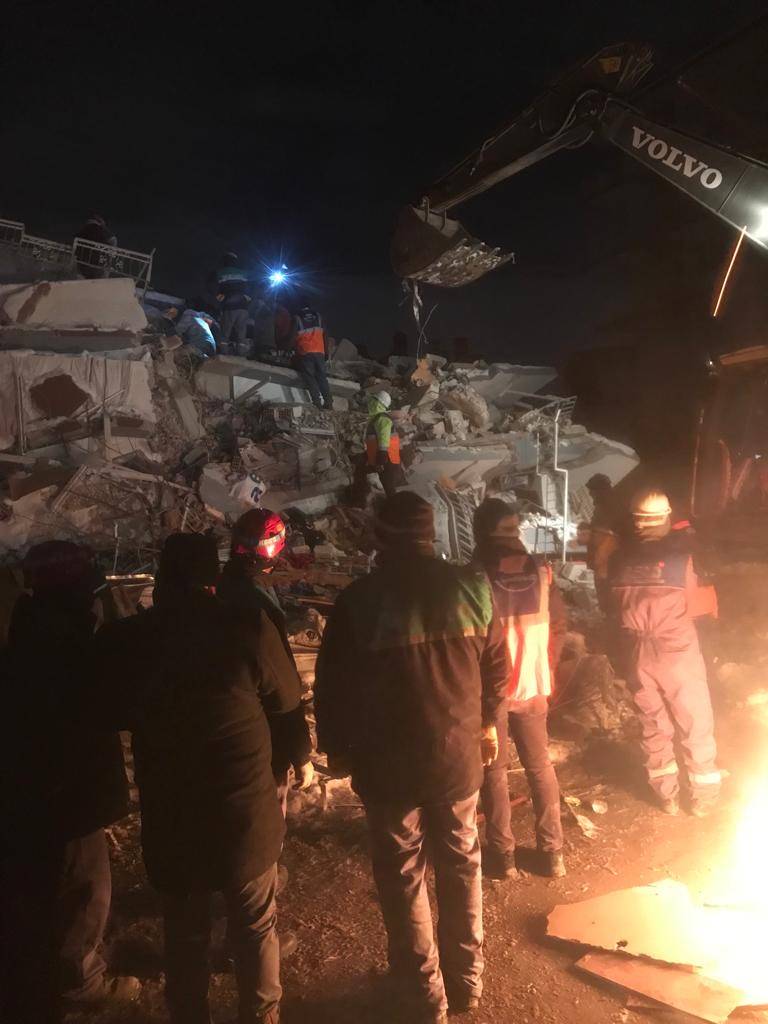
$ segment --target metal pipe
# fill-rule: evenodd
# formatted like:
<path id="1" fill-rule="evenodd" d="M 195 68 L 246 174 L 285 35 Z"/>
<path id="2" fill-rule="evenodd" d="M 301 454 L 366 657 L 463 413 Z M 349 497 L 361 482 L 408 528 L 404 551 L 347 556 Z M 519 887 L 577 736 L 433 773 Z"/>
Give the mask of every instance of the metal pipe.
<path id="1" fill-rule="evenodd" d="M 562 408 L 558 408 L 554 420 L 554 460 L 553 467 L 554 471 L 563 477 L 563 526 L 562 559 L 564 564 L 567 560 L 567 551 L 569 520 L 569 474 L 568 470 L 560 467 L 559 462 L 559 424 Z"/>

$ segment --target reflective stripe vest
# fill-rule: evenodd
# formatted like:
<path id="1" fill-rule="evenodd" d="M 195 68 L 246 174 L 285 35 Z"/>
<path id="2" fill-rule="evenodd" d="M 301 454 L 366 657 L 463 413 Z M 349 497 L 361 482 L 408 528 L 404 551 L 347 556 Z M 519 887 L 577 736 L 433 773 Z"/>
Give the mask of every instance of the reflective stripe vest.
<path id="1" fill-rule="evenodd" d="M 297 330 L 295 348 L 299 355 L 311 354 L 315 353 L 320 354 L 325 354 L 325 337 L 320 318 L 317 314 L 308 310 L 303 312 L 296 319 Z"/>
<path id="2" fill-rule="evenodd" d="M 511 667 L 507 691 L 509 703 L 525 701 L 538 696 L 549 696 L 552 691 L 549 645 L 550 628 L 549 595 L 551 583 L 551 572 L 547 566 L 538 566 L 530 554 L 523 553 L 504 557 L 494 572 L 490 573 L 495 602 L 506 633 Z"/>
<path id="3" fill-rule="evenodd" d="M 400 464 L 400 438 L 393 425 L 391 417 L 387 414 L 376 400 L 372 399 L 369 403 L 369 408 L 374 402 L 383 410 L 371 416 L 367 424 L 365 444 L 367 456 L 367 462 L 369 466 L 376 466 L 378 451 L 386 451 L 392 464 Z"/>

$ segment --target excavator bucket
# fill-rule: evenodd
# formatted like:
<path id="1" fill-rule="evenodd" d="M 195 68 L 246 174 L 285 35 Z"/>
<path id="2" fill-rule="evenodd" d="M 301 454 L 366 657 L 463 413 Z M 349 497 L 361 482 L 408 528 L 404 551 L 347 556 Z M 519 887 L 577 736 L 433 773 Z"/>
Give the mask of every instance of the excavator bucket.
<path id="1" fill-rule="evenodd" d="M 444 287 L 459 287 L 473 282 L 488 272 L 514 260 L 514 255 L 489 246 L 471 236 L 459 222 L 444 215 L 433 213 L 425 209 L 406 206 L 399 214 L 391 246 L 391 258 L 393 269 L 398 276 Z"/>

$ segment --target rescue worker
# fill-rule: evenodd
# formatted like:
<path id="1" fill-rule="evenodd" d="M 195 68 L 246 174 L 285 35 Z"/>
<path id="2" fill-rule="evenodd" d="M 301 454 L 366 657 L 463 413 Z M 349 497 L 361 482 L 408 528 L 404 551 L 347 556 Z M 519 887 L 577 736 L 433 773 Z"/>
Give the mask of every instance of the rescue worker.
<path id="1" fill-rule="evenodd" d="M 519 517 L 512 506 L 499 499 L 486 499 L 478 509 L 473 523 L 476 546 L 474 561 L 485 570 L 491 580 L 496 607 L 504 627 L 510 656 L 510 669 L 506 687 L 506 699 L 496 723 L 499 740 L 499 757 L 486 771 L 481 797 L 486 823 L 486 846 L 483 869 L 491 876 L 506 879 L 516 878 L 515 841 L 511 828 L 508 780 L 508 735 L 513 740 L 531 792 L 535 821 L 535 834 L 543 873 L 551 877 L 563 877 L 565 870 L 558 780 L 549 756 L 547 723 L 548 701 L 553 689 L 550 662 L 557 663 L 566 628 L 565 608 L 547 565 L 538 565 L 519 538 Z"/>
<path id="2" fill-rule="evenodd" d="M 276 628 L 287 654 L 295 668 L 295 662 L 288 638 L 285 612 L 275 590 L 270 584 L 270 576 L 286 543 L 286 527 L 280 516 L 268 509 L 260 508 L 248 511 L 237 520 L 232 531 L 230 557 L 223 570 L 217 593 L 220 599 L 235 612 L 251 611 L 256 614 L 264 612 Z M 292 712 L 270 718 L 272 741 L 272 768 L 284 817 L 286 813 L 291 768 L 294 776 L 296 789 L 307 790 L 314 780 L 314 769 L 310 757 L 312 746 L 303 703 Z"/>
<path id="3" fill-rule="evenodd" d="M 718 798 L 721 778 L 717 766 L 712 709 L 705 668 L 687 594 L 692 575 L 691 538 L 687 532 L 671 530 L 671 509 L 666 493 L 647 489 L 637 494 L 632 503 L 633 536 L 623 543 L 611 560 L 611 583 L 619 621 L 623 651 L 627 664 L 627 677 L 642 726 L 642 741 L 649 783 L 662 810 L 670 815 L 679 813 L 680 771 L 675 752 L 676 734 L 684 755 L 691 812 L 700 817 L 708 813 Z"/>
<path id="4" fill-rule="evenodd" d="M 209 1024 L 208 996 L 212 891 L 223 891 L 228 909 L 228 937 L 234 951 L 240 1024 L 278 1024 L 281 993 L 279 970 L 280 948 L 276 928 L 277 863 L 285 831 L 271 769 L 271 744 L 268 718 L 293 713 L 300 703 L 300 683 L 277 632 L 265 612 L 233 612 L 215 596 L 219 558 L 214 540 L 206 535 L 173 534 L 162 547 L 153 609 L 104 627 L 96 637 L 98 663 L 104 666 L 102 687 L 93 698 L 104 721 L 132 732 L 136 778 L 141 802 L 143 855 L 149 879 L 161 895 L 164 913 L 166 998 L 172 1024 Z"/>
<path id="5" fill-rule="evenodd" d="M 117 247 L 117 239 L 107 224 L 104 217 L 97 213 L 91 213 L 85 222 L 78 231 L 76 237 L 105 246 Z M 77 263 L 79 273 L 86 279 L 97 279 L 109 277 L 109 268 L 108 253 L 81 248 L 79 252 L 81 257 Z"/>
<path id="6" fill-rule="evenodd" d="M 368 417 L 365 438 L 365 451 L 357 464 L 353 488 L 356 498 L 363 502 L 369 491 L 368 474 L 378 473 L 386 496 L 392 496 L 396 491 L 398 485 L 404 483 L 404 476 L 401 465 L 400 439 L 389 411 L 392 401 L 390 393 L 383 390 L 369 396 L 367 401 Z"/>
<path id="7" fill-rule="evenodd" d="M 313 404 L 320 408 L 332 409 L 332 399 L 326 371 L 326 343 L 325 334 L 319 314 L 305 303 L 295 319 L 294 341 L 296 356 L 296 367 L 310 395 Z"/>
<path id="8" fill-rule="evenodd" d="M 587 482 L 586 487 L 593 501 L 593 513 L 589 528 L 587 543 L 587 566 L 593 571 L 595 588 L 599 606 L 604 615 L 609 615 L 612 609 L 610 584 L 608 578 L 610 558 L 618 546 L 618 527 L 612 483 L 606 474 L 594 474 Z"/>
<path id="9" fill-rule="evenodd" d="M 241 265 L 240 257 L 235 252 L 228 252 L 223 257 L 216 277 L 217 299 L 219 303 L 220 347 L 223 354 L 234 354 L 244 358 L 250 356 L 250 343 L 247 337 L 247 326 L 251 299 L 248 293 L 248 275 Z"/>
<path id="10" fill-rule="evenodd" d="M 375 524 L 379 558 L 376 570 L 351 584 L 338 598 L 326 627 L 317 666 L 315 701 L 319 748 L 327 752 L 332 772 L 349 775 L 366 808 L 374 874 L 387 933 L 391 977 L 422 1021 L 445 1023 L 448 1005 L 458 1013 L 476 1007 L 482 992 L 483 955 L 481 864 L 476 811 L 484 764 L 493 761 L 498 750 L 494 725 L 503 702 L 508 672 L 505 636 L 495 612 L 488 578 L 471 567 L 457 567 L 435 557 L 433 511 L 428 501 L 406 490 L 382 500 Z M 434 938 L 426 877 L 428 857 L 433 860 L 437 884 L 439 954 Z M 404 1019 L 393 1009 L 391 1020 Z"/>
<path id="11" fill-rule="evenodd" d="M 128 789 L 118 731 L 91 728 L 88 719 L 88 668 L 96 623 L 95 590 L 102 581 L 94 568 L 92 553 L 83 546 L 64 541 L 47 541 L 31 548 L 24 561 L 26 592 L 19 597 L 13 609 L 2 667 L 3 705 L 0 751 L 0 1019 L 17 1024 L 58 1024 L 65 1009 L 88 1010 L 104 1002 L 136 999 L 141 983 L 133 977 L 107 979 L 102 945 L 111 903 L 111 877 L 108 844 L 104 829 L 128 814 Z"/>

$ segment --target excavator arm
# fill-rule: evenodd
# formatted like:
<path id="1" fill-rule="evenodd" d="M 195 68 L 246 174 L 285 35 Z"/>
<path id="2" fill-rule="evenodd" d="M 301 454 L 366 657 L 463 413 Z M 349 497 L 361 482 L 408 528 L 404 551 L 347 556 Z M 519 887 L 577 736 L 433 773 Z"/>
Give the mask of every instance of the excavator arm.
<path id="1" fill-rule="evenodd" d="M 466 284 L 514 258 L 473 238 L 459 222 L 448 217 L 446 211 L 563 149 L 579 147 L 599 135 L 683 191 L 764 248 L 768 248 L 768 167 L 756 160 L 651 121 L 634 109 L 627 100 L 653 65 L 648 47 L 621 43 L 602 51 L 561 78 L 508 126 L 489 139 L 430 188 L 418 207 L 406 207 L 400 214 L 392 244 L 392 266 L 400 276 L 452 288 Z"/>

